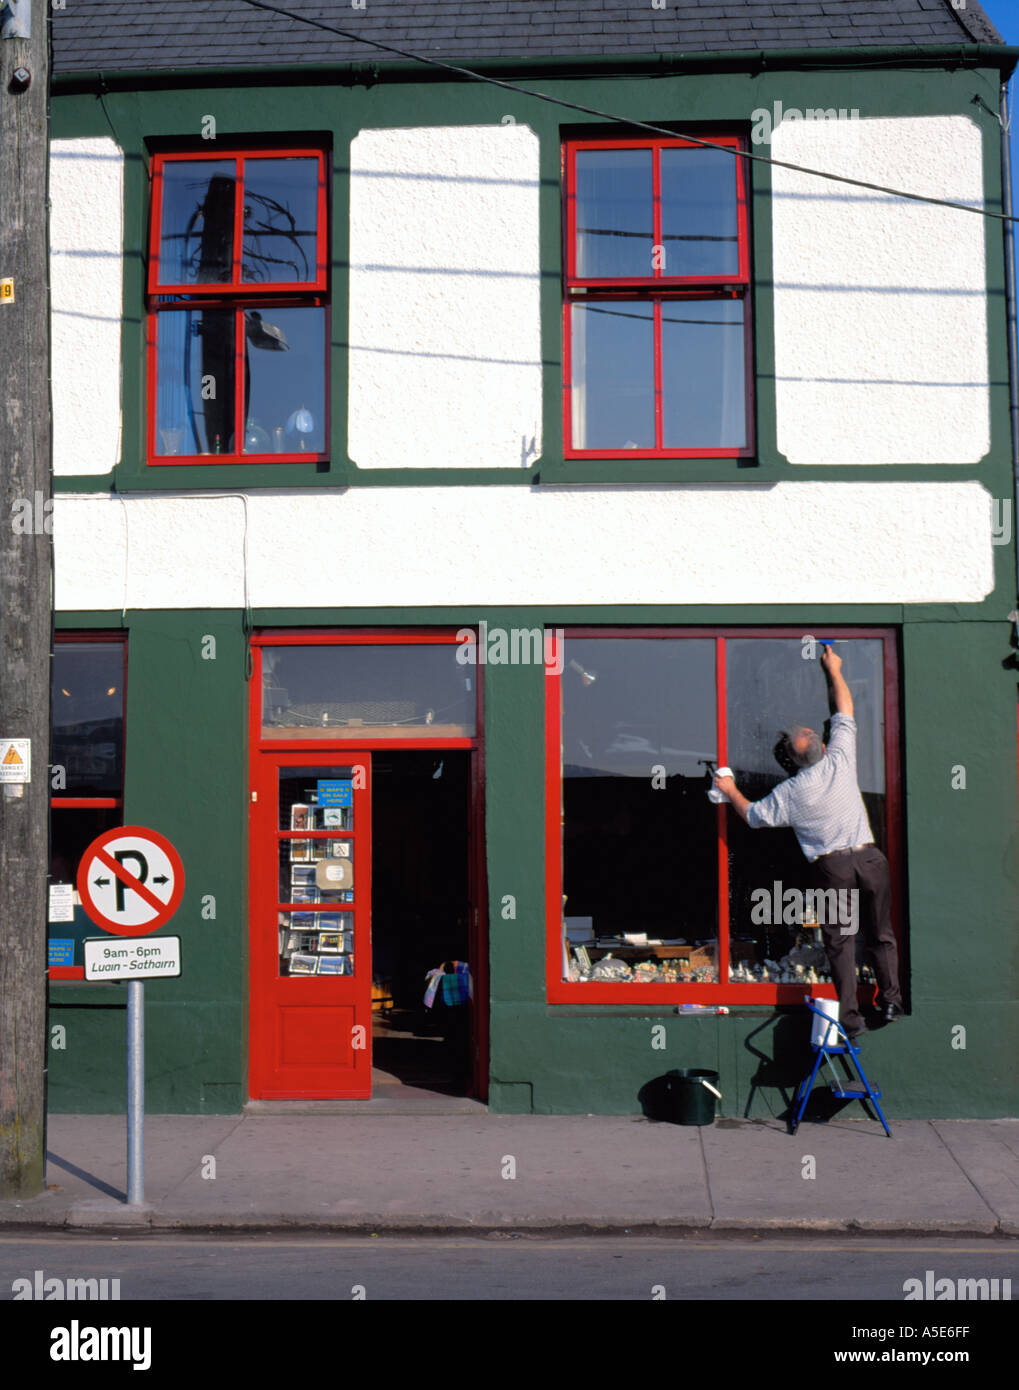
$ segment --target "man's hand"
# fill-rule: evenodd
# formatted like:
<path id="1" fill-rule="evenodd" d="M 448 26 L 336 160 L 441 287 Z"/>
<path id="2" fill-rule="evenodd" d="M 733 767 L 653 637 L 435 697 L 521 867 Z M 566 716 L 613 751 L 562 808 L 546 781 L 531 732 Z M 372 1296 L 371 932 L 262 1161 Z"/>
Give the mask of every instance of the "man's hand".
<path id="1" fill-rule="evenodd" d="M 853 718 L 854 706 L 850 690 L 841 672 L 842 660 L 830 646 L 825 646 L 820 657 L 820 662 L 824 671 L 829 690 L 829 704 L 831 713 L 840 713 Z"/>
<path id="2" fill-rule="evenodd" d="M 733 778 L 729 777 L 719 777 L 716 773 L 713 777 L 714 786 L 728 798 L 729 803 L 741 818 L 746 822 L 746 810 L 751 803 L 740 793 Z"/>
<path id="3" fill-rule="evenodd" d="M 827 645 L 823 647 L 820 659 L 821 664 L 827 673 L 832 674 L 840 671 L 842 666 L 842 659 L 834 651 L 833 647 Z"/>

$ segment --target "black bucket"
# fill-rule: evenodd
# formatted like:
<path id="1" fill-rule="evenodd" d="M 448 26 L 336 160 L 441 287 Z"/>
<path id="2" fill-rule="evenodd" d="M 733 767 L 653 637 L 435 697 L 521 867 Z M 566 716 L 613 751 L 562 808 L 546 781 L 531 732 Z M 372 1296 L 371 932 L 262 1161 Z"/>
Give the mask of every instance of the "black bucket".
<path id="1" fill-rule="evenodd" d="M 666 1077 L 668 1118 L 675 1124 L 690 1126 L 710 1125 L 714 1122 L 716 1095 L 708 1089 L 708 1085 L 718 1088 L 719 1074 L 715 1071 L 703 1069 L 676 1069 L 668 1073 Z"/>

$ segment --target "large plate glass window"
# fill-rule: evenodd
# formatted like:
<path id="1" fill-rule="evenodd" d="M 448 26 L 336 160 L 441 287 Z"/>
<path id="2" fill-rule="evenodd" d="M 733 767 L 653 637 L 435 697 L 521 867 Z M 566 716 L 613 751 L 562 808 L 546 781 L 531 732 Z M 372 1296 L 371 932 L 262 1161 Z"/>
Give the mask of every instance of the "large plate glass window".
<path id="1" fill-rule="evenodd" d="M 564 320 L 564 412 L 566 457 L 728 457 L 753 452 L 749 299 L 750 286 L 746 172 L 735 136 L 710 136 L 714 149 L 679 140 L 570 140 L 565 144 L 566 274 Z"/>
<path id="2" fill-rule="evenodd" d="M 680 961 L 696 960 L 696 979 L 717 979 L 717 881 L 713 866 L 714 818 L 706 814 L 700 790 L 707 769 L 716 759 L 715 649 L 712 640 L 590 639 L 569 639 L 562 685 L 562 774 L 564 969 L 567 980 L 677 982 Z"/>
<path id="3" fill-rule="evenodd" d="M 737 815 L 729 814 L 727 827 L 730 981 L 744 985 L 765 981 L 812 983 L 829 976 L 819 928 L 827 903 L 813 898 L 812 872 L 792 829 L 751 830 Z M 790 774 L 777 761 L 775 750 L 779 734 L 793 722 L 815 730 L 827 741 L 830 716 L 823 677 L 815 657 L 820 649 L 796 638 L 733 638 L 726 641 L 726 699 L 727 761 L 744 796 L 758 802 Z M 843 639 L 835 650 L 843 657 L 843 671 L 853 696 L 857 735 L 857 772 L 859 785 L 876 845 L 888 853 L 883 642 L 876 638 Z M 858 969 L 862 982 L 874 982 L 870 965 L 863 952 L 863 935 L 858 933 Z"/>
<path id="4" fill-rule="evenodd" d="M 818 642 L 808 634 L 777 631 L 630 630 L 566 632 L 562 673 L 548 683 L 547 792 L 548 995 L 550 1002 L 622 1002 L 638 984 L 645 1002 L 794 1002 L 807 988 L 833 993 L 819 927 L 828 904 L 814 898 L 811 870 L 791 829 L 751 831 L 729 807 L 710 803 L 711 770 L 727 762 L 743 795 L 757 802 L 789 774 L 775 757 L 778 735 L 794 723 L 815 729 L 827 741 L 829 712 Z M 893 922 L 901 920 L 896 651 L 891 632 L 831 630 L 856 707 L 858 780 L 875 842 L 892 864 Z M 861 932 L 857 954 L 861 986 L 874 983 Z"/>
<path id="5" fill-rule="evenodd" d="M 154 156 L 148 291 L 149 325 L 149 462 L 158 464 L 298 461 L 324 459 L 327 445 L 327 229 L 326 160 L 323 151 L 297 149 L 288 151 L 163 154 Z"/>

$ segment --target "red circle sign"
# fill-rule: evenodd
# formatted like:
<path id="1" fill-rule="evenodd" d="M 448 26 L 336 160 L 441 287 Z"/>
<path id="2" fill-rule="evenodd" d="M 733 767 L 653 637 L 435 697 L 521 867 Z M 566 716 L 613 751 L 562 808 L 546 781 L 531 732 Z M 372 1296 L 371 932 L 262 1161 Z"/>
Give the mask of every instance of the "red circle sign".
<path id="1" fill-rule="evenodd" d="M 125 937 L 147 935 L 165 924 L 178 908 L 184 890 L 184 872 L 180 856 L 170 842 L 157 832 L 142 826 L 120 826 L 104 832 L 89 845 L 80 862 L 77 878 L 77 887 L 82 906 L 94 922 L 108 932 Z"/>

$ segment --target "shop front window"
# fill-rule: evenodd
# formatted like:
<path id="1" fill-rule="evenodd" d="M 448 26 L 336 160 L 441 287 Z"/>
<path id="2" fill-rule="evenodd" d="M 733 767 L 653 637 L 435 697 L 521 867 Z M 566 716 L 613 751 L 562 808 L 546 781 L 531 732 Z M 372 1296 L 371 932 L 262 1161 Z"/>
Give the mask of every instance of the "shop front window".
<path id="1" fill-rule="evenodd" d="M 696 630 L 632 631 L 626 634 L 577 631 L 566 635 L 562 675 L 550 684 L 548 716 L 549 1002 L 624 1002 L 636 985 L 647 1002 L 794 1002 L 807 987 L 831 984 L 818 924 L 826 904 L 813 896 L 809 865 L 792 830 L 750 830 L 730 808 L 707 799 L 714 768 L 728 763 L 744 796 L 757 801 L 788 775 L 774 757 L 779 732 L 796 722 L 825 734 L 829 711 L 817 640 L 810 634 L 774 631 L 705 634 Z M 833 631 L 856 709 L 859 784 L 876 843 L 897 870 L 897 791 L 894 640 L 890 632 Z M 861 949 L 857 962 L 862 983 L 873 978 Z"/>
<path id="2" fill-rule="evenodd" d="M 824 900 L 814 901 L 811 870 L 792 829 L 751 830 L 737 815 L 729 814 L 727 827 L 730 981 L 738 984 L 826 982 L 829 973 L 818 924 L 826 909 Z M 726 694 L 727 762 L 741 791 L 752 801 L 760 800 L 787 776 L 774 756 L 778 735 L 792 721 L 818 731 L 826 742 L 829 714 L 824 681 L 816 659 L 804 658 L 801 638 L 750 638 L 726 640 Z M 857 735 L 857 779 L 877 846 L 887 849 L 885 779 L 883 642 L 876 638 L 845 639 L 837 649 L 844 659 L 844 673 L 853 696 Z M 869 965 L 862 958 L 858 965 L 864 982 L 871 978 Z"/>
<path id="3" fill-rule="evenodd" d="M 714 818 L 706 814 L 702 788 L 707 770 L 717 759 L 714 643 L 710 639 L 675 642 L 652 639 L 578 639 L 567 641 L 563 679 L 562 745 L 563 889 L 566 979 L 610 980 L 652 978 L 660 982 L 679 980 L 680 949 L 695 945 L 698 979 L 716 980 L 717 879 L 713 870 Z"/>
<path id="4" fill-rule="evenodd" d="M 51 825 L 49 929 L 49 965 L 54 978 L 83 978 L 82 939 L 96 934 L 95 925 L 81 906 L 76 889 L 79 862 L 88 845 L 102 833 L 123 823 L 124 738 L 126 647 L 122 640 L 69 634 L 57 637 L 52 664 Z"/>

